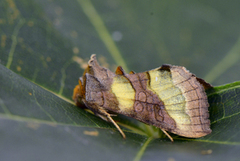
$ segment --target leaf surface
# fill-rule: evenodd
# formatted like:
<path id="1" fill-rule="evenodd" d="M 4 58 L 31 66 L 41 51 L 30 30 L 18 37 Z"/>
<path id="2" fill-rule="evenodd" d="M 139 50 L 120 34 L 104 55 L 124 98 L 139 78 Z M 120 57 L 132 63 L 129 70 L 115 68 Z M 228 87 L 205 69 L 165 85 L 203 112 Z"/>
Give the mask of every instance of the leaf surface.
<path id="1" fill-rule="evenodd" d="M 174 144 L 156 128 L 147 126 L 132 119 L 120 116 L 114 118 L 122 127 L 128 139 L 124 140 L 112 124 L 106 122 L 86 111 L 75 106 L 71 98 L 73 89 L 82 73 L 91 54 L 96 53 L 100 63 L 114 71 L 117 65 L 122 65 L 126 71 L 133 70 L 137 72 L 146 71 L 167 63 L 184 66 L 199 77 L 203 77 L 215 85 L 231 82 L 240 79 L 239 70 L 239 50 L 239 29 L 240 25 L 238 16 L 240 2 L 236 1 L 223 2 L 197 1 L 159 1 L 155 0 L 150 2 L 132 1 L 127 2 L 119 1 L 109 1 L 103 2 L 84 0 L 74 0 L 70 2 L 59 0 L 52 1 L 46 0 L 1 0 L 0 5 L 0 134 L 0 160 L 38 160 L 76 160 L 123 160 L 157 160 L 237 160 L 240 156 L 240 140 L 238 136 L 240 131 L 239 121 L 240 115 L 240 81 L 216 87 L 207 91 L 210 107 L 209 106 L 212 133 L 204 138 L 192 139 L 172 135 L 174 139 Z"/>

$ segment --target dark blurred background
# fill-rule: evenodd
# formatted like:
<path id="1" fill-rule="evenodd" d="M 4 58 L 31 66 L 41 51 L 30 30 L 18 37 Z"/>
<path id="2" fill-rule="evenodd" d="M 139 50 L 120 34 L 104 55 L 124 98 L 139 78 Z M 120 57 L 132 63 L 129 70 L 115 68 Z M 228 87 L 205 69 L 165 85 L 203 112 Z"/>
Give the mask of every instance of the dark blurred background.
<path id="1" fill-rule="evenodd" d="M 215 0 L 210 1 L 206 0 L 188 0 L 184 1 L 170 0 L 152 0 L 144 1 L 134 0 L 130 1 L 112 0 L 101 1 L 77 0 L 68 1 L 64 0 L 24 0 L 14 1 L 0 0 L 0 36 L 1 40 L 0 53 L 0 63 L 26 78 L 52 91 L 70 98 L 72 94 L 72 90 L 77 82 L 78 77 L 82 75 L 84 67 L 91 54 L 97 54 L 98 58 L 102 65 L 114 70 L 118 64 L 128 71 L 132 70 L 140 72 L 152 69 L 160 66 L 163 64 L 171 64 L 184 66 L 199 77 L 203 78 L 214 85 L 220 85 L 240 80 L 240 42 L 239 38 L 240 32 L 240 1 L 236 0 L 223 1 Z"/>

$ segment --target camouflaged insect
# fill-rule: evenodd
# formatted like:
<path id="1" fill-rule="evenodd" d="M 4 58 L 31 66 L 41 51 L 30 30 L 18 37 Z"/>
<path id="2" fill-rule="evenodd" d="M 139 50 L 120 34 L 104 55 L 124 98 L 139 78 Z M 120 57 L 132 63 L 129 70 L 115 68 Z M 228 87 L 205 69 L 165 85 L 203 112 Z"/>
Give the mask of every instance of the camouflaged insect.
<path id="1" fill-rule="evenodd" d="M 208 108 L 209 106 L 205 90 L 205 88 L 211 88 L 212 86 L 188 71 L 185 67 L 168 65 L 163 65 L 160 67 L 146 72 L 138 73 L 131 72 L 127 75 L 119 65 L 115 73 L 112 72 L 108 69 L 101 67 L 96 60 L 96 55 L 92 55 L 87 67 L 83 75 L 79 80 L 79 85 L 76 86 L 74 90 L 73 98 L 78 106 L 84 105 L 98 116 L 113 123 L 125 139 L 125 135 L 112 118 L 110 113 L 122 114 L 131 117 L 147 124 L 153 125 L 159 128 L 173 141 L 172 138 L 166 131 L 185 137 L 196 138 L 204 136 L 211 133 Z"/>

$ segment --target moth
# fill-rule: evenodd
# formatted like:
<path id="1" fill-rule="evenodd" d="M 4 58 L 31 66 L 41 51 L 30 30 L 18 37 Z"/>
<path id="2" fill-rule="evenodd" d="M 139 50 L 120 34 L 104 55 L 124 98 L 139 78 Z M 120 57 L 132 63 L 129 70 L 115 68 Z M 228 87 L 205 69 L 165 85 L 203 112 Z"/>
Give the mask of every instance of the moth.
<path id="1" fill-rule="evenodd" d="M 100 66 L 97 61 L 96 55 L 92 55 L 84 72 L 83 76 L 79 78 L 79 84 L 74 88 L 73 99 L 77 106 L 85 106 L 89 109 L 96 115 L 107 121 L 112 122 L 125 139 L 125 134 L 112 118 L 112 113 L 121 114 L 138 120 L 144 123 L 158 127 L 173 141 L 172 137 L 166 131 L 182 136 L 192 138 L 198 138 L 211 133 L 208 108 L 209 106 L 205 89 L 213 87 L 211 85 L 188 71 L 185 67 L 168 65 L 162 65 L 161 67 L 148 71 L 140 73 L 131 72 L 127 75 L 121 66 L 117 67 L 115 74 L 108 69 Z"/>

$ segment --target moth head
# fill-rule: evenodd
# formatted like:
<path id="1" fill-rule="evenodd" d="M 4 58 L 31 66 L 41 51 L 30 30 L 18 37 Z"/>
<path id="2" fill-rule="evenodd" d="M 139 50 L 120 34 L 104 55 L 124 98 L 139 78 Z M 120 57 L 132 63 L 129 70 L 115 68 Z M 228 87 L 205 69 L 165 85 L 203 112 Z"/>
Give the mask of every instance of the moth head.
<path id="1" fill-rule="evenodd" d="M 82 77 L 80 77 L 79 80 L 79 84 L 75 86 L 73 93 L 72 99 L 73 99 L 77 106 L 84 108 L 86 108 L 84 105 L 83 101 L 82 100 L 84 96 L 84 92 L 83 83 Z"/>

